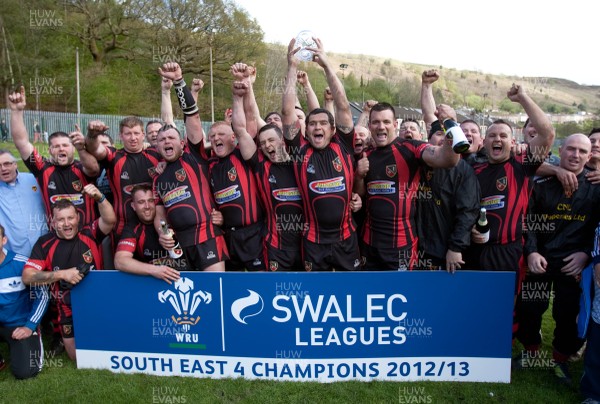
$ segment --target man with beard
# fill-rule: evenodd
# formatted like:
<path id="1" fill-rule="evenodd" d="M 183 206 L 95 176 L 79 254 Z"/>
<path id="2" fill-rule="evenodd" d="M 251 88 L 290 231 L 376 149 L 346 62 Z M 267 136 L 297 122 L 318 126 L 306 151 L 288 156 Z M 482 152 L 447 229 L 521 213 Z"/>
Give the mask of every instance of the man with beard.
<path id="1" fill-rule="evenodd" d="M 113 228 L 116 222 L 116 217 L 111 205 L 93 184 L 87 184 L 83 190 L 83 194 L 97 203 L 101 217 L 80 230 L 79 216 L 72 202 L 64 199 L 58 201 L 53 205 L 52 212 L 51 226 L 54 231 L 42 237 L 37 241 L 25 266 L 22 277 L 25 284 L 32 285 L 52 284 L 53 294 L 58 300 L 57 304 L 59 314 L 58 319 L 65 349 L 72 360 L 76 357 L 70 289 L 82 280 L 87 270 L 103 268 L 102 256 L 100 250 L 101 241 Z"/>
<path id="2" fill-rule="evenodd" d="M 141 184 L 133 187 L 131 192 L 132 198 L 132 207 L 138 217 L 139 223 L 135 224 L 128 224 L 125 228 L 117 246 L 114 262 L 115 268 L 122 271 L 140 275 L 149 275 L 162 280 L 170 284 L 179 279 L 179 271 L 186 270 L 183 259 L 174 259 L 169 257 L 169 252 L 162 247 L 159 242 L 159 235 L 154 227 L 154 221 L 156 214 L 155 198 L 150 185 L 146 184 Z"/>
<path id="3" fill-rule="evenodd" d="M 90 223 L 95 219 L 96 214 L 92 200 L 83 197 L 82 190 L 87 184 L 94 183 L 96 177 L 99 173 L 99 166 L 93 157 L 85 151 L 81 135 L 77 126 L 75 131 L 69 135 L 64 132 L 54 132 L 48 138 L 50 159 L 43 158 L 29 141 L 24 121 L 24 110 L 26 106 L 25 88 L 21 86 L 19 90 L 9 95 L 9 107 L 11 111 L 11 133 L 16 147 L 24 163 L 36 178 L 40 187 L 47 215 L 49 218 L 51 213 L 51 206 L 60 199 L 67 199 L 72 201 L 76 208 L 82 225 Z M 80 162 L 74 159 L 75 146 L 77 148 L 82 161 Z"/>

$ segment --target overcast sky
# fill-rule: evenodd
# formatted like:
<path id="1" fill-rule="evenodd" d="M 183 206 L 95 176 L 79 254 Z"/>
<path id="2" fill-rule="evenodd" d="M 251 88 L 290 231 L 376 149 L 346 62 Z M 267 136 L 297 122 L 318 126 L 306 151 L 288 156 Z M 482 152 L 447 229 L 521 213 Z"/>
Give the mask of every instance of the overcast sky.
<path id="1" fill-rule="evenodd" d="M 351 53 L 378 56 L 407 62 L 481 71 L 485 73 L 512 75 L 565 78 L 581 84 L 600 85 L 600 73 L 598 55 L 600 34 L 597 21 L 600 9 L 600 5 L 592 0 L 571 0 L 551 3 L 528 0 L 479 1 L 469 0 L 372 0 L 365 1 L 307 0 L 293 2 L 266 0 L 233 0 L 256 19 L 265 33 L 265 41 L 285 44 L 301 30 L 311 30 L 322 39 L 326 50 L 338 53 Z"/>

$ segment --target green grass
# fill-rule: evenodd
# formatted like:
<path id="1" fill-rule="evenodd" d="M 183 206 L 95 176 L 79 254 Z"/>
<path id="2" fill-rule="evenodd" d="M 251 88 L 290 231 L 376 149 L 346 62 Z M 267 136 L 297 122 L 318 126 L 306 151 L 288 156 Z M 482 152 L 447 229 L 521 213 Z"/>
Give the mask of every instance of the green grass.
<path id="1" fill-rule="evenodd" d="M 64 353 L 57 358 L 46 359 L 46 365 L 40 374 L 34 379 L 18 381 L 13 378 L 8 368 L 0 372 L 0 403 L 27 403 L 31 402 L 50 403 L 165 403 L 299 403 L 520 403 L 575 403 L 581 400 L 577 391 L 582 372 L 582 361 L 572 363 L 571 368 L 575 387 L 571 388 L 558 384 L 551 370 L 546 368 L 513 370 L 511 384 L 491 383 L 440 382 L 342 382 L 327 384 L 308 382 L 251 381 L 240 379 L 226 379 L 218 380 L 178 377 L 163 377 L 138 374 L 114 374 L 107 370 L 78 370 Z M 543 328 L 544 344 L 541 350 L 551 358 L 551 341 L 553 326 L 549 308 L 544 317 Z M 0 344 L 0 354 L 8 358 L 7 344 Z M 519 354 L 520 346 L 513 348 L 513 357 Z"/>

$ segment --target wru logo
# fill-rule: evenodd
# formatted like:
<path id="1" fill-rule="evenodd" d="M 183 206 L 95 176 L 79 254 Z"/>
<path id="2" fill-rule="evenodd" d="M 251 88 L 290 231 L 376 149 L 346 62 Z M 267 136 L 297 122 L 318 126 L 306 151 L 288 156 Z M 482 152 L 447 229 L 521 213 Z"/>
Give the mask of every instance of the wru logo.
<path id="1" fill-rule="evenodd" d="M 193 317 L 200 303 L 209 304 L 212 300 L 211 293 L 199 290 L 193 293 L 194 287 L 194 282 L 188 278 L 182 277 L 174 283 L 174 287 L 177 293 L 172 290 L 164 290 L 158 293 L 158 298 L 161 303 L 169 302 L 177 313 L 177 317 L 172 315 L 172 319 L 176 324 L 181 325 L 184 332 L 188 332 L 191 326 L 196 324 L 200 321 L 200 316 Z"/>

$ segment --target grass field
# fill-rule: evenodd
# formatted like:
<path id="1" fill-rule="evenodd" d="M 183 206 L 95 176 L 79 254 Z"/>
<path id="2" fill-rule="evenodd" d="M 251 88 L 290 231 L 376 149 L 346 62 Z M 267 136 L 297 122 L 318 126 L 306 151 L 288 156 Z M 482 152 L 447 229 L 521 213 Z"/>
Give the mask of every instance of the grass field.
<path id="1" fill-rule="evenodd" d="M 141 375 L 114 374 L 108 371 L 77 370 L 66 354 L 53 358 L 46 358 L 46 366 L 36 378 L 24 381 L 16 381 L 7 369 L 0 372 L 0 403 L 7 403 L 129 403 L 322 403 L 496 403 L 576 403 L 581 400 L 577 392 L 578 384 L 582 371 L 582 361 L 571 364 L 575 388 L 569 388 L 557 383 L 550 368 L 544 366 L 513 371 L 511 384 L 483 383 L 423 382 L 400 383 L 396 382 L 343 382 L 327 384 L 295 382 L 253 381 L 237 379 L 216 380 L 176 377 L 164 377 Z M 551 359 L 551 348 L 548 344 L 552 331 L 553 323 L 547 311 L 543 326 L 543 333 L 546 337 L 542 351 Z M 8 354 L 6 344 L 0 344 L 0 353 L 7 358 Z M 518 355 L 516 347 L 513 354 Z"/>
<path id="2" fill-rule="evenodd" d="M 479 383 L 425 382 L 399 383 L 395 382 L 343 382 L 330 384 L 258 381 L 250 381 L 238 379 L 216 380 L 190 378 L 116 374 L 107 371 L 77 370 L 75 364 L 63 354 L 58 357 L 47 357 L 44 369 L 36 378 L 24 381 L 15 380 L 8 369 L 0 371 L 0 403 L 134 403 L 352 403 L 477 403 L 488 402 L 511 403 L 575 403 L 581 400 L 577 390 L 582 371 L 582 361 L 571 365 L 575 387 L 571 388 L 558 384 L 549 367 L 541 363 L 538 367 L 513 371 L 511 384 Z M 543 323 L 544 345 L 542 351 L 546 358 L 551 359 L 551 340 L 553 323 L 548 310 Z M 8 359 L 7 344 L 0 344 L 0 354 Z M 0 143 L 0 148 L 15 149 L 12 144 Z M 37 145 L 41 153 L 47 155 L 46 147 Z M 513 350 L 514 357 L 521 351 L 516 346 Z M 26 171 L 21 161 L 18 169 Z"/>

